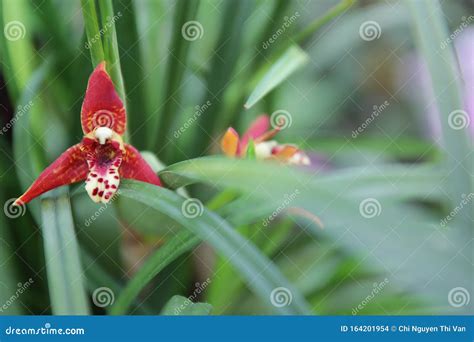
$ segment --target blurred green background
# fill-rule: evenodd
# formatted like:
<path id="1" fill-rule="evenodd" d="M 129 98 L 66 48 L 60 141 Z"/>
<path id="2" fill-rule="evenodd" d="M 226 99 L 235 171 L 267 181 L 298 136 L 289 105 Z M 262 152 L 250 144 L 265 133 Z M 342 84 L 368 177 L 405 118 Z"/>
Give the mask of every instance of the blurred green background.
<path id="1" fill-rule="evenodd" d="M 1 0 L 0 73 L 0 199 L 6 215 L 0 215 L 0 314 L 362 314 L 467 314 L 473 310 L 473 170 L 474 4 L 470 1 L 200 0 L 64 0 Z M 117 200 L 101 207 L 89 199 L 81 184 L 55 190 L 19 209 L 10 206 L 48 164 L 71 145 L 81 140 L 80 111 L 88 77 L 103 54 L 117 89 L 125 98 L 128 116 L 128 140 L 144 154 L 169 188 L 181 188 L 176 192 L 124 181 Z M 311 166 L 300 167 L 206 155 L 220 155 L 219 140 L 229 125 L 242 133 L 259 114 L 284 111 L 292 123 L 275 138 L 281 143 L 296 143 L 312 160 Z"/>

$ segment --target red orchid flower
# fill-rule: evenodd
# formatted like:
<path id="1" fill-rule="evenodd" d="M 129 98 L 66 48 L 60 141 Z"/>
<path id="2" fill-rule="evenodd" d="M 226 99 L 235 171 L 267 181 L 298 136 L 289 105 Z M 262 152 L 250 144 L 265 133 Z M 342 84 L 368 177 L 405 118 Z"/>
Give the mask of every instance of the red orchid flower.
<path id="1" fill-rule="evenodd" d="M 270 130 L 270 118 L 266 115 L 261 115 L 254 120 L 241 139 L 237 132 L 231 127 L 227 130 L 221 141 L 221 149 L 227 156 L 234 157 L 245 157 L 250 139 L 254 141 L 255 147 L 255 154 L 257 159 L 273 159 L 285 162 L 290 164 L 305 165 L 310 165 L 310 158 L 301 150 L 296 146 L 289 144 L 279 144 L 274 140 L 268 140 L 275 136 L 280 131 L 279 127 Z"/>
<path id="2" fill-rule="evenodd" d="M 101 62 L 96 68 L 90 77 L 81 111 L 81 120 L 84 137 L 81 142 L 69 148 L 44 170 L 25 193 L 14 202 L 18 205 L 24 205 L 36 197 L 54 188 L 80 181 L 85 179 L 85 188 L 91 199 L 95 202 L 107 203 L 115 194 L 119 186 L 120 178 L 133 179 L 161 186 L 160 179 L 134 147 L 123 142 L 122 137 L 126 128 L 126 115 L 125 108 L 105 68 L 105 62 Z"/>

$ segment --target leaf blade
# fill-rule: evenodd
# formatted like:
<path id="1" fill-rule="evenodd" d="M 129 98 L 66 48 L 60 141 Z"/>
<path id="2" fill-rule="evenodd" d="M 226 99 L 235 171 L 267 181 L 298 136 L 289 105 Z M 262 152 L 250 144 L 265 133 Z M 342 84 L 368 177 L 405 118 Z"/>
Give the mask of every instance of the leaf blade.
<path id="1" fill-rule="evenodd" d="M 186 252 L 190 251 L 198 244 L 200 240 L 192 234 L 186 231 L 182 231 L 173 237 L 163 246 L 156 251 L 147 259 L 143 265 L 134 276 L 127 284 L 120 294 L 110 310 L 110 314 L 115 315 L 122 315 L 126 313 L 133 301 L 152 279 L 168 265 L 173 261 Z"/>
<path id="2" fill-rule="evenodd" d="M 62 194 L 56 197 L 50 195 L 44 196 L 41 201 L 42 215 L 42 228 L 51 305 L 52 309 L 54 315 L 85 315 L 89 314 L 89 307 L 84 286 L 82 269 L 79 257 L 79 250 L 74 228 L 71 210 L 67 192 L 63 192 Z"/>
<path id="3" fill-rule="evenodd" d="M 161 313 L 161 315 L 186 315 L 190 316 L 203 315 L 209 315 L 212 309 L 212 305 L 205 303 L 195 303 L 191 302 L 188 298 L 182 296 L 176 295 L 171 298 L 166 304 Z"/>
<path id="4" fill-rule="evenodd" d="M 203 208 L 201 216 L 194 218 L 186 218 L 181 210 L 185 200 L 169 190 L 144 183 L 125 180 L 121 186 L 121 195 L 140 201 L 166 214 L 198 237 L 212 245 L 218 252 L 227 257 L 247 282 L 248 286 L 257 294 L 268 307 L 280 314 L 310 314 L 309 306 L 301 295 L 279 271 L 277 267 L 257 250 L 250 242 L 244 239 L 229 226 L 225 221 L 215 214 Z M 293 299 L 289 305 L 279 308 L 272 306 L 270 300 L 271 291 L 279 287 L 284 287 L 291 291 Z"/>
<path id="5" fill-rule="evenodd" d="M 288 48 L 274 63 L 263 76 L 258 83 L 255 88 L 249 96 L 244 106 L 246 109 L 250 109 L 254 105 L 272 90 L 275 88 L 290 76 L 309 61 L 309 57 L 302 49 L 295 45 Z"/>

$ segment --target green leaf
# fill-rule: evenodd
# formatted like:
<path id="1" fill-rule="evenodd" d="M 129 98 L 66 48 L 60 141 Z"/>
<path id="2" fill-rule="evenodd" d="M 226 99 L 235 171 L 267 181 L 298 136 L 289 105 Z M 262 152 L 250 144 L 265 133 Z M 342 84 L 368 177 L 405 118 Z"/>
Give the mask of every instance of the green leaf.
<path id="1" fill-rule="evenodd" d="M 85 315 L 89 314 L 89 307 L 84 286 L 83 272 L 79 258 L 79 254 L 78 245 L 75 233 L 68 193 L 63 191 L 60 195 L 54 197 L 54 193 L 58 193 L 60 189 L 43 196 L 41 201 L 42 217 L 42 229 L 50 298 L 53 315 Z"/>
<path id="2" fill-rule="evenodd" d="M 138 44 L 139 54 L 142 70 L 138 75 L 139 82 L 143 84 L 143 105 L 145 109 L 142 113 L 135 113 L 137 119 L 131 118 L 131 126 L 135 146 L 139 148 L 152 148 L 153 138 L 156 133 L 157 121 L 159 115 L 160 107 L 163 102 L 163 82 L 166 69 L 161 66 L 162 61 L 165 60 L 167 51 L 166 39 L 162 33 L 167 30 L 170 18 L 166 15 L 160 15 L 165 13 L 166 5 L 163 1 L 149 0 L 131 1 L 134 8 L 135 20 L 138 38 L 136 40 Z M 146 146 L 136 145 L 137 138 L 140 141 L 146 141 Z M 133 96 L 135 92 L 128 95 Z M 142 124 L 147 121 L 147 125 Z M 135 68 L 132 72 L 136 73 Z"/>
<path id="3" fill-rule="evenodd" d="M 300 48 L 294 45 L 290 47 L 277 59 L 260 80 L 257 85 L 248 98 L 244 106 L 247 110 L 255 104 L 272 90 L 280 84 L 297 70 L 309 61 L 308 55 Z"/>
<path id="4" fill-rule="evenodd" d="M 92 293 L 99 288 L 104 287 L 110 289 L 114 296 L 122 292 L 124 285 L 113 276 L 112 276 L 109 268 L 105 268 L 101 265 L 97 255 L 90 254 L 83 246 L 81 249 L 81 258 L 84 270 L 85 276 L 87 279 L 87 288 L 91 294 Z M 135 301 L 133 308 L 140 314 L 146 314 L 150 315 L 155 313 L 144 303 Z"/>
<path id="5" fill-rule="evenodd" d="M 17 300 L 11 301 L 11 297 L 17 294 L 19 287 L 17 286 L 19 278 L 15 272 L 17 265 L 15 264 L 15 260 L 13 248 L 13 244 L 6 220 L 6 215 L 0 215 L 0 295 L 0 315 L 15 315 L 22 314 L 21 305 L 21 298 L 18 297 Z M 5 199 L 2 193 L 0 193 L 0 203 L 6 203 Z M 8 308 L 3 308 L 4 303 Z"/>
<path id="6" fill-rule="evenodd" d="M 440 290 L 455 281 L 466 285 L 469 277 L 469 261 L 459 256 L 458 244 L 454 243 L 440 250 L 438 244 L 444 245 L 445 236 L 463 246 L 468 240 L 469 232 L 452 229 L 439 232 L 440 220 L 425 208 L 412 204 L 421 201 L 445 201 L 444 192 L 436 187 L 443 176 L 437 165 L 406 166 L 402 165 L 369 166 L 358 168 L 349 168 L 325 174 L 320 172 L 310 173 L 276 163 L 229 159 L 218 157 L 206 157 L 173 164 L 159 174 L 165 183 L 177 186 L 199 182 L 203 182 L 219 188 L 229 188 L 243 192 L 250 206 L 270 209 L 272 204 L 274 213 L 280 213 L 282 208 L 298 208 L 317 216 L 324 226 L 324 230 L 314 225 L 302 228 L 307 231 L 307 236 L 327 236 L 358 257 L 360 264 L 378 271 L 393 273 L 397 275 L 393 281 L 400 288 L 419 292 L 419 296 L 432 297 L 431 303 L 442 305 L 446 298 L 439 296 Z M 438 264 L 451 259 L 456 260 L 454 267 L 442 269 L 444 281 L 430 283 L 429 288 L 422 285 L 429 282 L 433 274 L 440 272 Z M 367 201 L 378 208 L 376 214 L 369 218 L 363 215 Z M 248 210 L 241 201 L 241 206 L 233 206 L 235 215 Z M 389 238 L 395 229 L 401 243 L 395 244 Z M 399 255 L 408 255 L 405 262 L 400 261 Z M 417 256 L 413 258 L 413 250 L 418 250 Z M 425 269 L 424 273 L 416 272 L 421 268 Z M 423 250 L 416 248 L 423 244 Z M 401 240 L 405 235 L 410 237 Z"/>
<path id="7" fill-rule="evenodd" d="M 209 70 L 212 70 L 207 74 L 206 81 L 207 91 L 202 101 L 203 104 L 210 100 L 212 104 L 208 109 L 205 114 L 199 117 L 196 125 L 193 125 L 196 135 L 194 142 L 194 151 L 193 155 L 201 155 L 206 151 L 211 140 L 212 135 L 228 125 L 230 121 L 229 113 L 223 110 L 224 97 L 234 76 L 239 60 L 239 54 L 235 51 L 240 51 L 243 44 L 244 35 L 242 33 L 253 6 L 255 5 L 253 1 L 247 0 L 228 0 L 222 3 L 224 7 L 220 20 L 220 32 L 214 48 Z M 202 134 L 203 131 L 208 134 Z"/>
<path id="8" fill-rule="evenodd" d="M 186 315 L 190 316 L 201 315 L 209 315 L 212 310 L 212 305 L 205 303 L 194 303 L 189 299 L 183 296 L 175 295 L 167 302 L 160 315 L 170 315 L 168 316 L 177 315 Z"/>
<path id="9" fill-rule="evenodd" d="M 467 112 L 463 111 L 464 107 L 462 101 L 460 72 L 455 57 L 452 44 L 440 49 L 440 45 L 449 35 L 442 8 L 437 0 L 406 0 L 412 15 L 413 23 L 416 33 L 416 42 L 426 62 L 430 75 L 434 95 L 438 108 L 443 135 L 443 143 L 446 150 L 445 159 L 445 170 L 447 174 L 447 181 L 442 183 L 449 195 L 451 203 L 451 208 L 457 207 L 465 194 L 472 192 L 473 186 L 471 177 L 474 166 L 472 150 L 468 136 L 468 125 L 458 127 L 456 121 L 467 122 L 469 118 Z M 473 206 L 467 206 L 462 209 L 455 219 L 459 219 L 467 229 L 472 228 Z"/>
<path id="10" fill-rule="evenodd" d="M 118 48 L 117 37 L 115 27 L 115 21 L 119 19 L 119 15 L 114 13 L 112 0 L 100 0 L 98 4 L 101 19 L 103 36 L 102 40 L 105 59 L 107 63 L 106 67 L 123 102 L 126 108 L 126 98 L 123 78 L 121 70 L 120 59 Z"/>
<path id="11" fill-rule="evenodd" d="M 32 181 L 38 176 L 44 167 L 44 152 L 41 145 L 33 142 L 34 141 L 43 142 L 43 138 L 35 135 L 31 123 L 31 118 L 34 113 L 40 113 L 43 107 L 40 97 L 38 95 L 49 71 L 52 64 L 46 61 L 34 72 L 19 100 L 19 110 L 15 113 L 15 117 L 18 118 L 13 128 L 13 153 L 15 161 L 16 173 L 19 179 L 21 188 L 24 192 L 30 186 Z M 27 205 L 36 221 L 40 222 L 40 210 L 38 204 L 34 202 Z"/>
<path id="12" fill-rule="evenodd" d="M 91 55 L 92 65 L 95 66 L 105 59 L 105 55 L 102 42 L 102 36 L 100 32 L 99 23 L 95 2 L 95 0 L 81 0 L 82 11 L 83 15 L 85 28 L 88 41 L 87 45 L 90 50 Z"/>
<path id="13" fill-rule="evenodd" d="M 158 249 L 149 257 L 130 281 L 128 282 L 126 286 L 120 294 L 110 310 L 110 314 L 117 315 L 122 315 L 126 314 L 129 307 L 133 301 L 155 276 L 164 269 L 164 268 L 183 254 L 193 249 L 201 240 L 188 231 L 181 231 L 166 242 L 163 246 Z"/>
<path id="14" fill-rule="evenodd" d="M 441 180 L 442 175 L 437 169 L 438 165 L 421 165 L 417 167 L 399 165 L 362 167 L 338 170 L 328 174 L 318 174 L 316 178 L 312 173 L 302 171 L 297 168 L 282 166 L 277 163 L 230 159 L 220 156 L 212 156 L 193 159 L 177 163 L 167 167 L 159 173 L 160 177 L 169 187 L 176 188 L 198 182 L 206 182 L 219 187 L 228 187 L 245 192 L 250 192 L 254 193 L 256 188 L 265 188 L 267 193 L 273 196 L 281 196 L 298 185 L 306 187 L 314 193 L 322 193 L 344 191 L 344 197 L 358 197 L 375 193 L 380 198 L 395 199 L 433 198 L 442 199 L 442 191 L 436 189 L 436 184 Z M 398 187 L 390 186 L 389 181 Z"/>
<path id="15" fill-rule="evenodd" d="M 184 215 L 183 211 L 189 203 L 170 190 L 144 183 L 125 180 L 121 186 L 121 195 L 126 197 L 133 198 L 165 214 L 179 223 L 188 230 L 203 240 L 208 242 L 218 253 L 228 258 L 228 262 L 232 263 L 246 281 L 247 285 L 259 296 L 262 302 L 277 313 L 284 314 L 309 314 L 310 310 L 305 300 L 279 271 L 277 267 L 261 253 L 248 241 L 244 239 L 237 233 L 220 217 L 195 203 L 198 208 L 198 216 L 193 218 Z M 293 299 L 289 305 L 279 308 L 272 306 L 270 300 L 271 292 L 278 287 L 285 287 L 292 293 Z"/>
<path id="16" fill-rule="evenodd" d="M 6 51 L 2 52 L 8 55 L 8 61 L 10 65 L 12 79 L 9 81 L 14 83 L 8 87 L 10 88 L 14 87 L 14 93 L 19 94 L 23 91 L 32 74 L 37 61 L 32 41 L 31 32 L 29 29 L 32 24 L 30 17 L 30 12 L 31 8 L 29 2 L 25 0 L 19 0 L 15 1 L 2 1 L 1 6 L 3 18 L 3 26 L 5 40 L 4 40 Z"/>
<path id="17" fill-rule="evenodd" d="M 170 49 L 170 56 L 168 60 L 166 71 L 165 92 L 164 98 L 165 103 L 161 108 L 157 133 L 153 136 L 161 140 L 155 140 L 154 144 L 156 152 L 162 152 L 164 146 L 171 127 L 176 117 L 176 112 L 179 107 L 182 81 L 185 73 L 189 50 L 193 42 L 186 39 L 183 35 L 182 30 L 188 22 L 195 20 L 195 16 L 199 5 L 199 0 L 178 0 L 176 3 L 173 26 L 173 34 Z"/>
<path id="18" fill-rule="evenodd" d="M 342 0 L 341 2 L 329 10 L 321 17 L 314 20 L 302 31 L 295 36 L 292 40 L 301 43 L 308 38 L 323 26 L 330 21 L 336 17 L 340 15 L 349 9 L 357 0 Z"/>

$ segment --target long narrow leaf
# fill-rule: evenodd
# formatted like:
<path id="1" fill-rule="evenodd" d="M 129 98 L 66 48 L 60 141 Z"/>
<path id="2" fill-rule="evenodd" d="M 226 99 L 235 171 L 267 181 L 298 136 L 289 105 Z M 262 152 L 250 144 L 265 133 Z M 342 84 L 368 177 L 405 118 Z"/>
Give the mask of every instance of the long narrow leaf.
<path id="1" fill-rule="evenodd" d="M 230 83 L 233 78 L 234 72 L 240 56 L 235 52 L 240 50 L 242 44 L 244 27 L 251 10 L 253 4 L 248 0 L 228 0 L 224 2 L 225 7 L 221 21 L 221 28 L 219 37 L 216 43 L 210 69 L 213 71 L 209 73 L 206 81 L 207 85 L 207 91 L 202 103 L 210 100 L 212 104 L 204 116 L 199 117 L 199 125 L 195 125 L 196 129 L 203 129 L 206 133 L 200 131 L 196 131 L 195 155 L 201 155 L 206 149 L 211 139 L 212 134 L 229 124 L 230 119 L 229 114 L 222 111 L 223 105 L 224 94 Z"/>
<path id="2" fill-rule="evenodd" d="M 169 190 L 144 183 L 128 181 L 124 181 L 121 187 L 121 194 L 126 197 L 133 198 L 162 212 L 181 224 L 191 232 L 214 247 L 218 253 L 228 258 L 228 262 L 232 263 L 246 281 L 247 285 L 259 296 L 263 303 L 279 314 L 310 314 L 309 307 L 305 300 L 280 272 L 277 267 L 254 247 L 250 242 L 245 240 L 237 233 L 221 218 L 201 207 L 199 211 L 200 216 L 194 217 L 185 216 L 182 211 L 185 206 L 184 199 Z M 285 287 L 293 296 L 290 305 L 279 308 L 271 305 L 271 294 L 273 290 L 280 287 Z"/>
<path id="3" fill-rule="evenodd" d="M 88 41 L 87 45 L 90 50 L 93 67 L 98 64 L 105 59 L 105 54 L 103 49 L 102 38 L 100 33 L 99 22 L 96 9 L 95 0 L 81 0 L 81 3 L 84 21 L 85 28 Z"/>
<path id="4" fill-rule="evenodd" d="M 89 307 L 84 286 L 83 274 L 79 257 L 78 243 L 76 238 L 70 205 L 67 192 L 63 192 L 60 196 L 44 196 L 41 203 L 42 213 L 42 229 L 45 253 L 50 297 L 53 314 L 58 315 L 85 315 L 89 314 Z"/>
<path id="5" fill-rule="evenodd" d="M 184 315 L 188 316 L 199 315 L 209 315 L 212 309 L 212 305 L 205 303 L 195 303 L 191 302 L 188 298 L 180 296 L 173 296 L 167 303 L 163 309 L 160 315 Z"/>
<path id="6" fill-rule="evenodd" d="M 255 104 L 267 94 L 297 70 L 309 61 L 308 55 L 301 49 L 297 46 L 291 46 L 271 67 L 264 75 L 250 95 L 244 106 L 247 110 Z"/>
<path id="7" fill-rule="evenodd" d="M 167 241 L 165 245 L 161 247 L 148 258 L 140 269 L 127 284 L 127 285 L 120 294 L 110 311 L 111 314 L 120 315 L 126 314 L 129 307 L 133 301 L 155 276 L 168 265 L 180 256 L 196 247 L 200 240 L 192 234 L 187 231 L 182 231 Z"/>
<path id="8" fill-rule="evenodd" d="M 180 103 L 180 89 L 186 68 L 189 50 L 192 42 L 188 41 L 182 34 L 182 28 L 185 28 L 187 23 L 193 20 L 197 12 L 199 5 L 199 0 L 178 0 L 176 6 L 173 27 L 173 33 L 170 50 L 171 49 L 166 72 L 166 79 L 164 104 L 160 113 L 158 131 L 156 137 L 160 140 L 155 140 L 156 154 L 163 155 L 162 147 L 166 139 L 176 114 L 178 108 L 177 104 Z"/>
<path id="9" fill-rule="evenodd" d="M 105 59 L 107 63 L 107 69 L 124 104 L 126 107 L 126 100 L 124 83 L 121 69 L 115 25 L 115 14 L 113 8 L 112 0 L 102 0 L 98 2 L 100 12 L 102 27 L 104 28 L 107 24 L 107 29 L 102 29 L 103 35 L 102 41 Z"/>
<path id="10" fill-rule="evenodd" d="M 468 114 L 464 112 L 461 93 L 461 78 L 451 44 L 442 50 L 439 45 L 449 36 L 441 6 L 437 0 L 406 0 L 413 18 L 413 24 L 416 31 L 417 43 L 427 65 L 431 78 L 432 86 L 438 109 L 443 135 L 443 142 L 446 149 L 446 163 L 447 181 L 444 185 L 447 192 L 450 196 L 451 208 L 456 207 L 466 193 L 472 192 L 473 186 L 471 177 L 474 167 L 471 147 L 468 138 L 468 125 L 457 125 L 458 120 L 468 122 Z M 467 206 L 460 211 L 456 218 L 461 220 L 467 229 L 472 228 L 473 206 Z"/>

